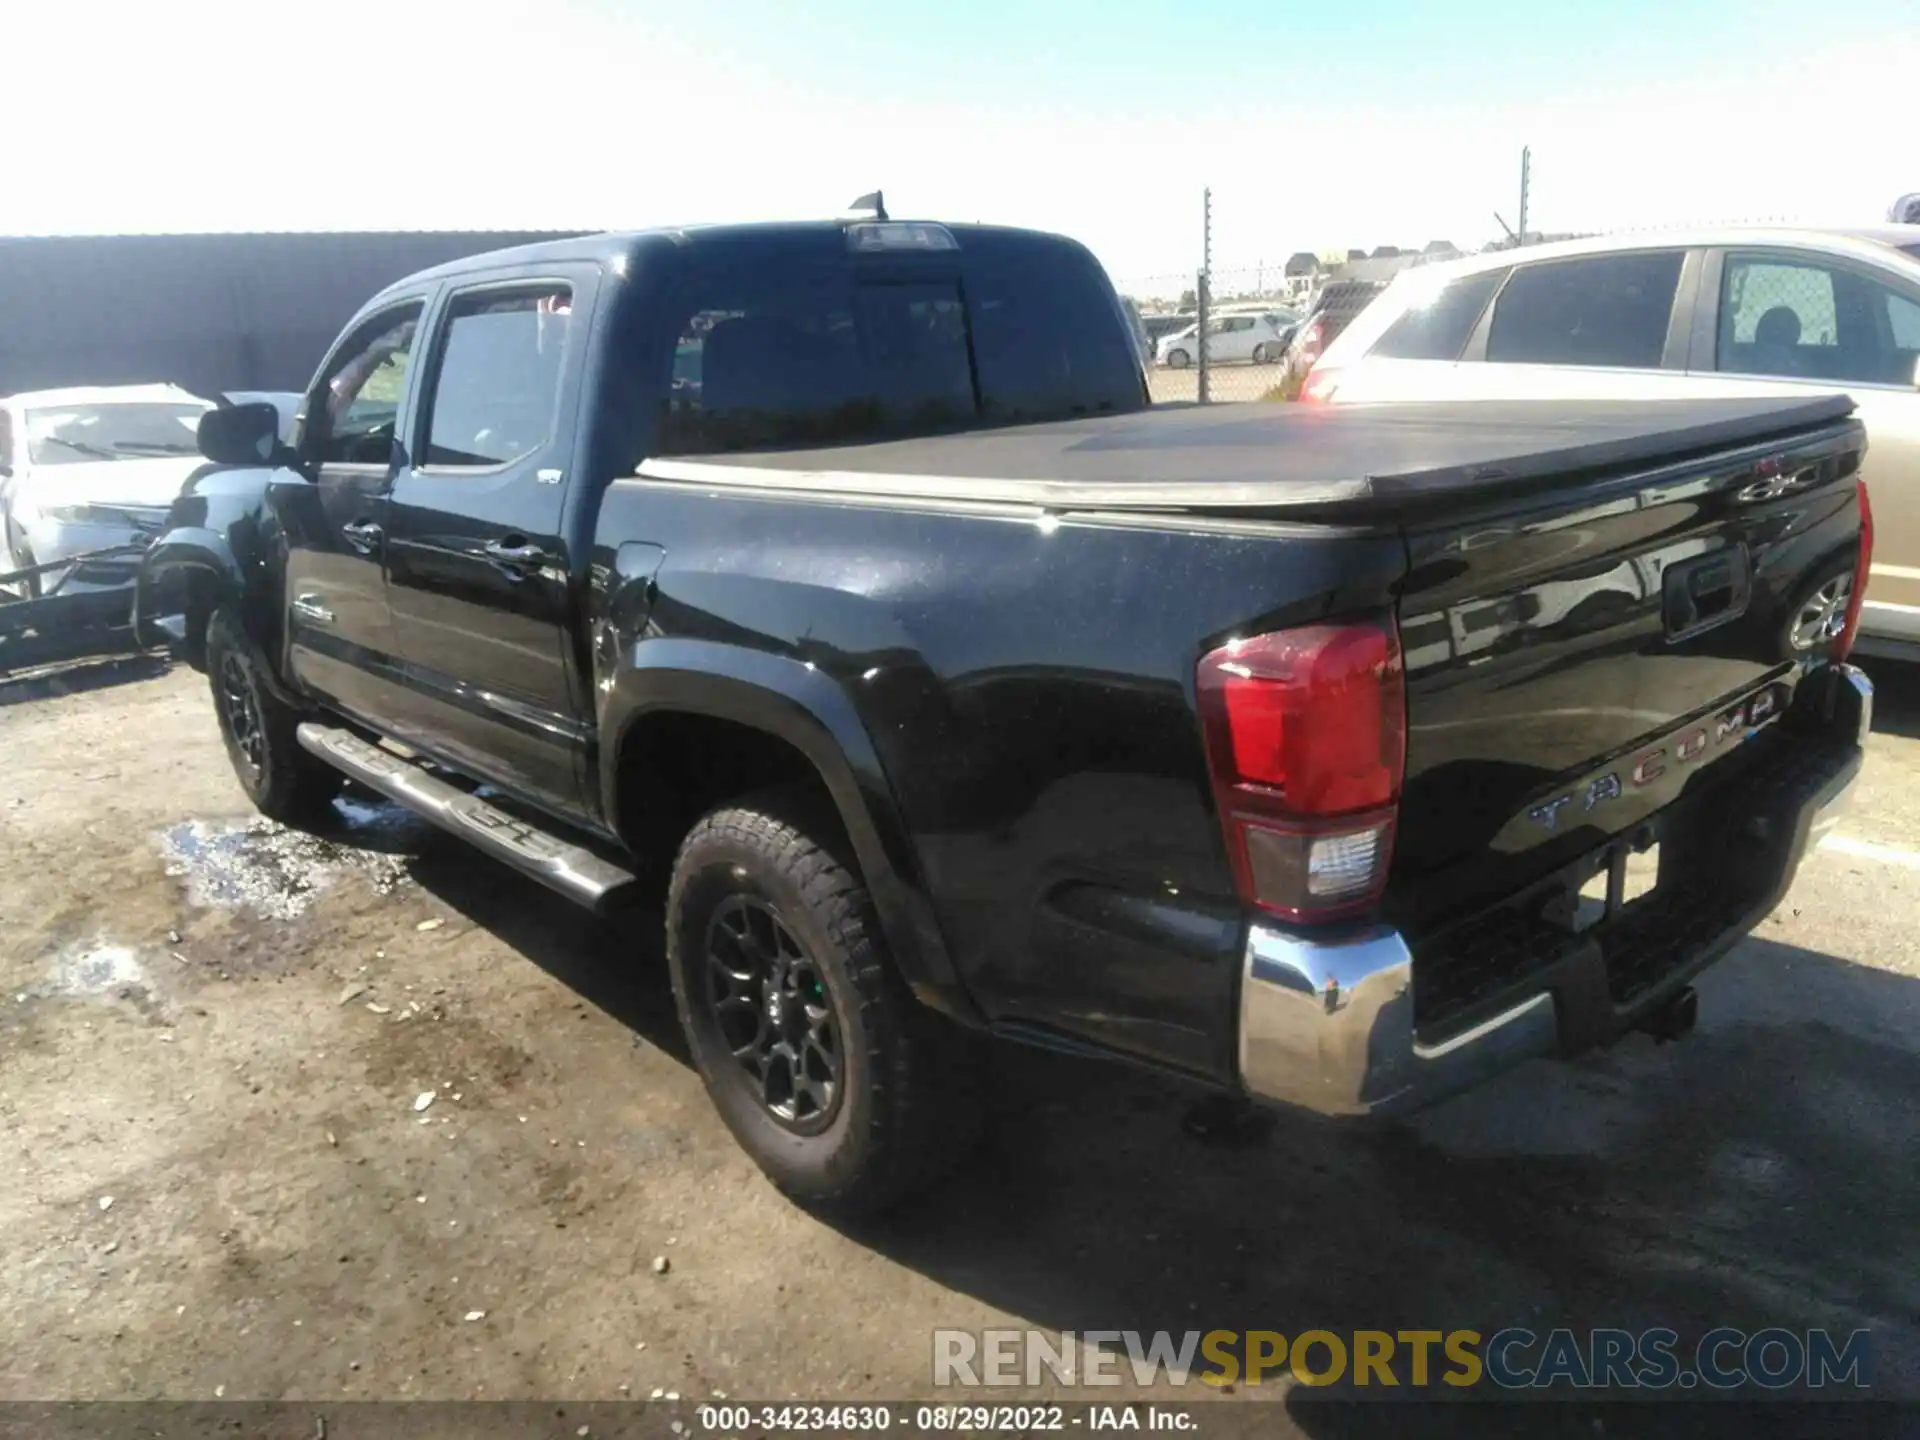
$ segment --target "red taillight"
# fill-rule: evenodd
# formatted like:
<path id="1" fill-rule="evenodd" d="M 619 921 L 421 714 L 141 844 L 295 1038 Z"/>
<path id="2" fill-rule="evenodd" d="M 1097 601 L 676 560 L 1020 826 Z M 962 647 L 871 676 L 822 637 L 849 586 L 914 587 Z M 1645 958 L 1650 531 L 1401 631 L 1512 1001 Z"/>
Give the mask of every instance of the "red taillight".
<path id="1" fill-rule="evenodd" d="M 1873 542 L 1873 524 L 1869 493 L 1863 476 L 1857 480 L 1857 488 L 1861 527 L 1857 560 L 1843 628 L 1833 642 L 1832 655 L 1835 662 L 1843 662 L 1849 657 L 1858 633 L 1864 596 L 1868 583 Z"/>
<path id="2" fill-rule="evenodd" d="M 1246 901 L 1290 919 L 1308 920 L 1350 913 L 1375 901 L 1385 882 L 1404 767 L 1405 701 L 1400 646 L 1392 621 L 1388 618 L 1347 624 L 1308 626 L 1240 640 L 1210 652 L 1198 665 L 1197 690 L 1216 802 L 1238 888 Z"/>
<path id="3" fill-rule="evenodd" d="M 1331 401 L 1338 384 L 1338 370 L 1316 365 L 1307 375 L 1302 385 L 1301 400 L 1308 402 L 1325 403 Z"/>

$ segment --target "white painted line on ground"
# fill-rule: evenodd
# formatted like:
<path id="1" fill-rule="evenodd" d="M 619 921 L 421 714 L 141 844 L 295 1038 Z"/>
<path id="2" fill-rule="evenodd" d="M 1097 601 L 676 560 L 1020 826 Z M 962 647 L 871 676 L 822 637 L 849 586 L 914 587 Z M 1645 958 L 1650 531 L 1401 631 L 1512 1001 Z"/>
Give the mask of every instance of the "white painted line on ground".
<path id="1" fill-rule="evenodd" d="M 1859 858 L 1920 870 L 1920 852 L 1880 845 L 1836 833 L 1826 836 L 1821 847 Z"/>

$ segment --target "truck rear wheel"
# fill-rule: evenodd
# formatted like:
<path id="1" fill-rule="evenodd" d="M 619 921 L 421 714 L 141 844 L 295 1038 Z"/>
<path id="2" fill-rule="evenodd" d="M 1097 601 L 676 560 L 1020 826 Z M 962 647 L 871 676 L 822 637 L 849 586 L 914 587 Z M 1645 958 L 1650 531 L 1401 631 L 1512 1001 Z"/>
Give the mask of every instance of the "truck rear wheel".
<path id="1" fill-rule="evenodd" d="M 210 616 L 206 639 L 207 670 L 221 733 L 237 778 L 257 809 L 272 820 L 303 827 L 320 818 L 345 781 L 342 773 L 301 749 L 295 733 L 302 714 L 279 698 L 264 674 L 265 663 L 232 607 L 224 605 Z"/>
<path id="2" fill-rule="evenodd" d="M 971 1148 L 979 1118 L 969 1037 L 915 1000 L 887 958 L 865 886 L 827 837 L 833 832 L 785 793 L 742 801 L 711 812 L 688 833 L 675 862 L 667 903 L 667 954 L 679 1017 L 708 1093 L 734 1136 L 777 1187 L 803 1206 L 850 1216 L 878 1212 L 931 1180 Z"/>

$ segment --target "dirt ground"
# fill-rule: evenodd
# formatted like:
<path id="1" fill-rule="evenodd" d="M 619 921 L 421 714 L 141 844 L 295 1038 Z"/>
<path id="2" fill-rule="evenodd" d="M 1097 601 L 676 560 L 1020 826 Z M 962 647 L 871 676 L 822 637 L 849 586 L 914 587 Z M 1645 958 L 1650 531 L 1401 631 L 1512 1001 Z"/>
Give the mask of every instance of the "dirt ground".
<path id="1" fill-rule="evenodd" d="M 1218 402 L 1258 401 L 1283 382 L 1286 367 L 1280 364 L 1220 363 L 1210 367 L 1209 397 Z M 1190 367 L 1178 370 L 1154 365 L 1148 372 L 1149 387 L 1154 403 L 1191 402 L 1198 398 L 1197 369 Z"/>
<path id="2" fill-rule="evenodd" d="M 729 1140 L 682 1055 L 652 922 L 610 929 L 387 806 L 350 797 L 328 837 L 280 833 L 251 817 L 222 752 L 200 676 L 137 664 L 82 670 L 56 685 L 0 686 L 0 1295 L 0 1399 L 703 1398 L 904 1398 L 931 1394 L 931 1331 L 1029 1325 L 1057 1330 L 1647 1327 L 1871 1330 L 1876 1394 L 1920 1394 L 1920 973 L 1914 925 L 1920 876 L 1920 683 L 1889 675 L 1862 796 L 1839 844 L 1811 858 L 1788 904 L 1703 982 L 1700 1031 L 1678 1046 L 1637 1039 L 1579 1065 L 1537 1064 L 1406 1125 L 1345 1132 L 1283 1117 L 1225 1142 L 1189 1133 L 1190 1094 L 1128 1070 L 1024 1052 L 998 1056 L 990 1148 L 943 1191 L 858 1235 L 834 1230 L 783 1202 Z M 1310 1405 L 1287 1422 L 1323 1434 Z"/>

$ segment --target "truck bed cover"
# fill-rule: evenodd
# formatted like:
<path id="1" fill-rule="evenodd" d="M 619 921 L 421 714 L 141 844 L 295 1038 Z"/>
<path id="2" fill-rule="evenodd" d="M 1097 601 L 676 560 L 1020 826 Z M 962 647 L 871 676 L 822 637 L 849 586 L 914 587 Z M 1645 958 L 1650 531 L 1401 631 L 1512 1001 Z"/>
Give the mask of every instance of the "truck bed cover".
<path id="1" fill-rule="evenodd" d="M 1837 394 L 1790 401 L 1762 398 L 1323 406 L 1283 404 L 1160 407 L 1131 414 L 844 446 L 646 460 L 636 473 L 649 480 L 910 499 L 994 502 L 1063 510 L 1298 511 L 1384 516 L 1581 474 L 1618 473 L 1807 432 L 1845 419 L 1855 407 L 1847 396 Z"/>

